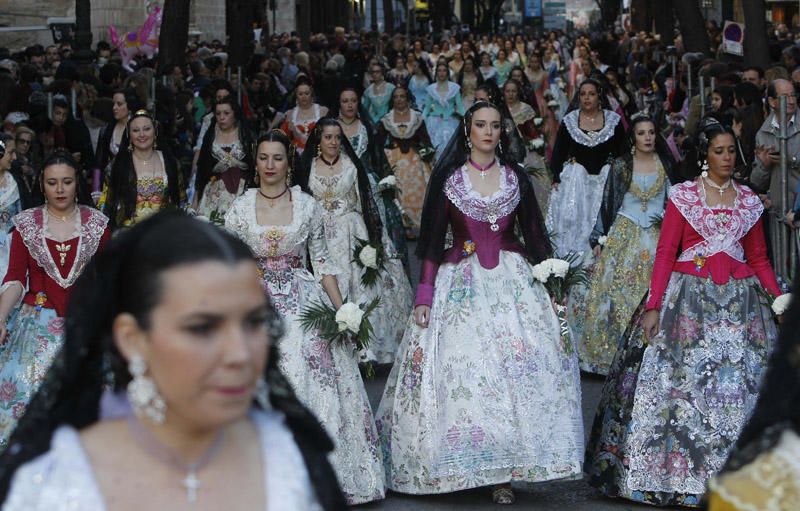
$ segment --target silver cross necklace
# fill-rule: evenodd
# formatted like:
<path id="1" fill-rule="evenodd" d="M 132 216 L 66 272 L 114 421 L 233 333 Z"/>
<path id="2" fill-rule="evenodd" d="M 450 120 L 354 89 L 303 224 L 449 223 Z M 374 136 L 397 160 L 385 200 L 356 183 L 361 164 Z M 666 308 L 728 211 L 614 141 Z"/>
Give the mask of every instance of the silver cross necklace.
<path id="1" fill-rule="evenodd" d="M 186 490 L 187 501 L 191 504 L 197 502 L 198 492 L 202 485 L 197 476 L 198 472 L 208 465 L 218 452 L 222 444 L 224 433 L 220 432 L 211 445 L 194 463 L 188 463 L 175 451 L 160 441 L 149 431 L 144 427 L 135 415 L 131 414 L 128 418 L 128 426 L 134 440 L 147 454 L 164 464 L 180 472 L 184 472 L 186 476 L 181 480 L 181 484 Z"/>

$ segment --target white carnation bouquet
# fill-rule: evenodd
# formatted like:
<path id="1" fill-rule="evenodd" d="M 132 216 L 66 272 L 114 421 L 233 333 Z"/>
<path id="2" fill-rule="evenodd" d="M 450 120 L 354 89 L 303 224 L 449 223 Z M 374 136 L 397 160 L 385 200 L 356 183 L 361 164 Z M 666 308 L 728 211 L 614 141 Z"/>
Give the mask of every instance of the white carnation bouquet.
<path id="1" fill-rule="evenodd" d="M 571 331 L 566 316 L 567 309 L 566 302 L 571 286 L 588 284 L 588 272 L 578 261 L 580 256 L 571 253 L 565 259 L 551 258 L 543 261 L 533 267 L 533 278 L 544 285 L 555 304 L 556 312 L 559 322 L 561 337 L 565 352 L 571 355 L 574 351 L 574 346 L 571 337 Z"/>
<path id="2" fill-rule="evenodd" d="M 302 310 L 299 315 L 298 320 L 301 327 L 307 332 L 316 332 L 324 339 L 331 343 L 339 343 L 343 344 L 352 341 L 359 356 L 359 362 L 367 362 L 370 354 L 369 344 L 374 332 L 369 316 L 380 305 L 380 298 L 376 298 L 367 305 L 360 305 L 350 302 L 345 303 L 336 311 L 331 306 L 321 303 L 313 303 Z M 371 374 L 369 366 L 367 372 L 368 378 Z"/>
<path id="3" fill-rule="evenodd" d="M 793 297 L 792 293 L 785 293 L 777 297 L 774 297 L 767 292 L 761 285 L 756 283 L 757 284 L 753 284 L 753 288 L 758 296 L 762 304 L 769 307 L 775 321 L 778 322 L 780 316 L 782 316 L 788 309 L 791 304 Z"/>
<path id="4" fill-rule="evenodd" d="M 381 271 L 384 269 L 385 253 L 383 246 L 371 244 L 368 240 L 363 240 L 357 237 L 354 252 L 354 256 L 352 262 L 357 265 L 360 269 L 364 270 L 361 279 L 361 284 L 365 287 L 373 287 L 377 281 Z"/>

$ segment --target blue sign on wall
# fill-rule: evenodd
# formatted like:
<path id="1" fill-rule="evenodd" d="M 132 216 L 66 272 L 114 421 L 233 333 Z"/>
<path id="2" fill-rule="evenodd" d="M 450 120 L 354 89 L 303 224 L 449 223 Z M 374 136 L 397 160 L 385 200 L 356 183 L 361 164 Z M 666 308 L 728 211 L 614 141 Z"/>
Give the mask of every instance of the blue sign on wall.
<path id="1" fill-rule="evenodd" d="M 525 0 L 524 7 L 524 17 L 542 17 L 542 0 Z"/>

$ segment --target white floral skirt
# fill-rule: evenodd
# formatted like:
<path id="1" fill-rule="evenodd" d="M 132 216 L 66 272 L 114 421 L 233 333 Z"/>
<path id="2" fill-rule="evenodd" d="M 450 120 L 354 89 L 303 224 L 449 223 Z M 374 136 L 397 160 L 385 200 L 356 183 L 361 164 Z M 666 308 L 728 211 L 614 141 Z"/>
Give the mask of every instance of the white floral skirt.
<path id="1" fill-rule="evenodd" d="M 443 493 L 519 480 L 532 482 L 581 477 L 583 457 L 583 430 L 578 362 L 574 350 L 568 355 L 562 344 L 557 318 L 545 288 L 532 279 L 532 266 L 519 254 L 501 251 L 499 265 L 491 270 L 483 268 L 475 255 L 454 264 L 443 264 L 438 272 L 429 328 L 418 328 L 411 318 L 378 410 L 376 422 L 384 454 L 388 488 L 399 492 L 417 494 Z"/>
<path id="2" fill-rule="evenodd" d="M 302 310 L 313 303 L 329 303 L 322 287 L 306 269 L 288 269 L 284 271 L 263 272 L 265 286 L 276 309 L 285 321 L 286 333 L 279 343 L 279 367 L 291 384 L 301 402 L 311 410 L 334 441 L 336 447 L 330 458 L 342 489 L 350 505 L 383 499 L 385 491 L 384 480 L 378 443 L 372 412 L 352 347 L 339 344 L 331 345 L 317 334 L 304 332 L 297 319 Z M 291 286 L 280 285 L 291 281 Z"/>

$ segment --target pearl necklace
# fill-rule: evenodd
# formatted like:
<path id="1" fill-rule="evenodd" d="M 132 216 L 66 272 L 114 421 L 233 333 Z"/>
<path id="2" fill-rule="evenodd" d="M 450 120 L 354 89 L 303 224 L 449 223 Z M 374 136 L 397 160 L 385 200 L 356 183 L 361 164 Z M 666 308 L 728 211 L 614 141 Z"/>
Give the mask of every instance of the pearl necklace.
<path id="1" fill-rule="evenodd" d="M 703 179 L 704 183 L 710 186 L 718 191 L 721 198 L 725 191 L 731 186 L 732 180 L 729 179 L 724 185 L 718 185 L 708 178 L 704 177 Z"/>

